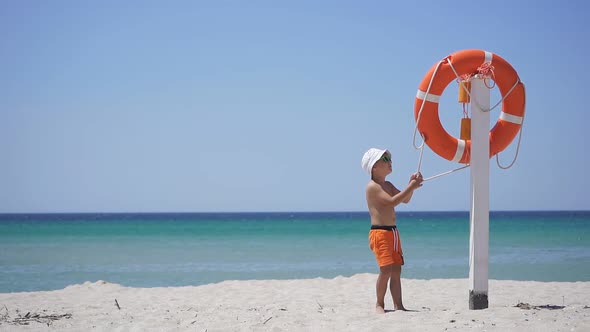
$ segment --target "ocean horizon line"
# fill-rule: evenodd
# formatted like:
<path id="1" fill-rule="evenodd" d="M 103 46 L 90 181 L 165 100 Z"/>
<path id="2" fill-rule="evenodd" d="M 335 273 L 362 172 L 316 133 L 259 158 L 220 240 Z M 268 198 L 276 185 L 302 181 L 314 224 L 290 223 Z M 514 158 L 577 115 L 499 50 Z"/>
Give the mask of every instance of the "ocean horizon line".
<path id="1" fill-rule="evenodd" d="M 72 212 L 4 212 L 0 213 L 0 220 L 13 217 L 44 216 L 102 216 L 106 217 L 113 216 L 180 216 L 188 217 L 193 216 L 259 216 L 261 215 L 282 217 L 287 216 L 350 216 L 350 215 L 359 217 L 364 216 L 369 217 L 369 211 L 209 211 L 205 212 L 201 211 L 197 212 L 182 211 L 178 212 L 168 211 L 154 212 L 156 211 L 142 212 Z M 556 215 L 565 213 L 584 214 L 590 214 L 590 210 L 490 210 L 490 216 L 495 216 L 505 214 L 518 216 L 522 214 L 551 215 Z M 469 215 L 470 211 L 464 210 L 420 210 L 418 211 L 395 211 L 400 216 L 429 216 L 434 214 L 441 215 Z"/>
<path id="2" fill-rule="evenodd" d="M 277 215 L 290 214 L 298 214 L 302 215 L 309 214 L 368 214 L 368 211 L 330 211 L 326 210 L 318 211 L 290 211 L 286 210 L 284 211 L 97 211 L 93 212 L 83 211 L 71 211 L 31 212 L 0 212 L 0 216 L 23 215 L 205 215 L 224 214 L 228 215 L 261 214 L 273 214 Z M 490 210 L 490 213 L 560 213 L 567 212 L 590 213 L 590 210 L 576 209 L 569 210 L 565 209 L 541 210 L 507 210 L 500 209 L 496 210 Z M 469 210 L 404 210 L 395 212 L 398 214 L 420 214 L 424 213 L 428 214 L 437 213 L 469 213 Z"/>

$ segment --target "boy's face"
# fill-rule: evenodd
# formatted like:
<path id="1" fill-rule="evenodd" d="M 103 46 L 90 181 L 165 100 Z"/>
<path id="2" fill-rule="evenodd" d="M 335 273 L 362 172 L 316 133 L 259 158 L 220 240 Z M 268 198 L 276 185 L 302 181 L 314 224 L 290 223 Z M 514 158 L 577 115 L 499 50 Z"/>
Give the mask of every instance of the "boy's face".
<path id="1" fill-rule="evenodd" d="M 392 164 L 391 155 L 387 150 L 383 155 L 375 164 L 373 168 L 373 172 L 386 175 L 392 173 Z"/>

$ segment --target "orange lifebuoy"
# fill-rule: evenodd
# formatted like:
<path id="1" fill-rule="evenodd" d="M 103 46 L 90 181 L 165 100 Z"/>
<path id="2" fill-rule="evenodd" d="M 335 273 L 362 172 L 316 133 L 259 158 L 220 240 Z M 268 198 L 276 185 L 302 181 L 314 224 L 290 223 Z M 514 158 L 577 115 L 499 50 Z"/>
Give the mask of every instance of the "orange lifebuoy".
<path id="1" fill-rule="evenodd" d="M 439 99 L 446 87 L 459 76 L 466 74 L 474 74 L 483 63 L 491 62 L 494 67 L 494 79 L 503 98 L 501 115 L 489 134 L 490 144 L 490 157 L 504 150 L 512 141 L 518 133 L 522 125 L 525 109 L 525 88 L 514 68 L 504 59 L 495 54 L 481 50 L 462 50 L 448 56 L 432 67 L 424 77 L 421 82 L 416 96 L 414 113 L 418 129 L 422 135 L 426 144 L 436 153 L 445 159 L 462 163 L 469 163 L 471 142 L 455 138 L 446 131 L 441 124 L 438 112 L 438 105 Z"/>

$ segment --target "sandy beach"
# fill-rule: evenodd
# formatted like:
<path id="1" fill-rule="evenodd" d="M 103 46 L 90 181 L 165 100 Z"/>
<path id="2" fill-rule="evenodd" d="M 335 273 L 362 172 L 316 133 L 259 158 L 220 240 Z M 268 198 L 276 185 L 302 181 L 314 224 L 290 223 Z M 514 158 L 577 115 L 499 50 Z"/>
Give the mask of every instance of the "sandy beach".
<path id="1" fill-rule="evenodd" d="M 505 331 L 590 331 L 590 282 L 542 282 L 491 280 L 489 286 L 489 309 L 473 311 L 468 309 L 468 279 L 449 279 L 423 280 L 403 279 L 404 303 L 410 312 L 395 312 L 390 310 L 384 315 L 374 314 L 374 284 L 376 274 L 360 274 L 350 277 L 328 279 L 227 281 L 219 283 L 192 287 L 132 288 L 102 281 L 69 286 L 61 290 L 41 292 L 0 293 L 0 331 L 83 331 L 87 330 L 108 331 L 372 331 L 443 331 L 450 330 Z M 389 293 L 385 309 L 392 309 Z"/>

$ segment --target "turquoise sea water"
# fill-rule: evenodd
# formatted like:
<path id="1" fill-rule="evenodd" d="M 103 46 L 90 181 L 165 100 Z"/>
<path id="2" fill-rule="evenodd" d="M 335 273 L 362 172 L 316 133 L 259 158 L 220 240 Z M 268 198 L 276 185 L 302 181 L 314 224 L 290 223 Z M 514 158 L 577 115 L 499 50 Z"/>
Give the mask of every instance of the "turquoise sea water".
<path id="1" fill-rule="evenodd" d="M 232 279 L 280 279 L 349 276 L 358 273 L 378 273 L 378 268 L 366 241 L 370 222 L 366 212 L 340 213 L 242 213 L 162 214 L 38 214 L 0 215 L 0 292 L 30 291 L 59 289 L 68 285 L 100 280 L 137 287 L 197 285 Z M 571 211 L 567 212 L 491 212 L 490 217 L 490 279 L 556 281 L 590 281 L 590 211 Z M 468 277 L 469 233 L 469 212 L 403 212 L 398 214 L 398 224 L 401 234 L 406 263 L 401 277 L 423 279 Z"/>

